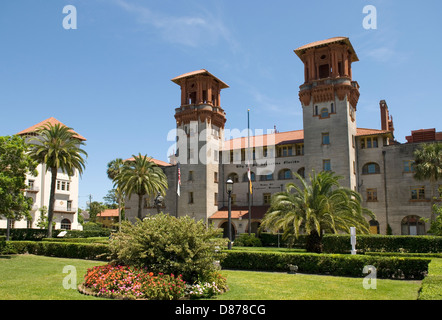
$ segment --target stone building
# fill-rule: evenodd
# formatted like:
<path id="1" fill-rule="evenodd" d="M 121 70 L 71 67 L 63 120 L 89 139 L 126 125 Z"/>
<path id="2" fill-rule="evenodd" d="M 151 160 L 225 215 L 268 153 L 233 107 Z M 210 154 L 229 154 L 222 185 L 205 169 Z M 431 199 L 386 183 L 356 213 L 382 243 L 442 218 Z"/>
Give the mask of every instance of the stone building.
<path id="1" fill-rule="evenodd" d="M 359 192 L 363 198 L 363 205 L 374 212 L 377 219 L 370 222 L 372 233 L 385 234 L 388 224 L 395 235 L 425 234 L 430 226 L 419 219 L 430 218 L 431 212 L 430 200 L 432 192 L 429 182 L 416 181 L 413 177 L 413 152 L 423 142 L 442 141 L 442 132 L 431 129 L 413 131 L 403 145 L 394 140 L 394 128 L 387 104 L 384 100 L 380 101 L 381 128 L 357 128 L 357 105 L 359 97 L 359 84 L 353 80 L 352 63 L 359 61 L 357 55 L 349 39 L 344 37 L 336 37 L 311 43 L 294 50 L 304 65 L 304 83 L 300 85 L 299 96 L 303 113 L 303 129 L 285 132 L 269 132 L 231 139 L 225 127 L 227 116 L 221 105 L 221 90 L 228 88 L 227 84 L 204 69 L 184 74 L 171 80 L 181 88 L 181 105 L 174 110 L 177 128 L 176 154 L 170 158 L 169 163 L 159 162 L 168 177 L 169 188 L 161 211 L 177 216 L 188 215 L 226 229 L 228 219 L 226 181 L 230 177 L 234 183 L 232 194 L 232 231 L 236 234 L 248 232 L 250 222 L 252 233 L 256 231 L 269 206 L 271 195 L 282 190 L 287 182 L 296 180 L 291 173 L 296 172 L 307 177 L 311 171 L 331 170 L 342 176 L 341 184 Z M 135 197 L 126 202 L 126 215 L 131 219 L 136 218 L 137 204 Z M 153 196 L 145 199 L 144 214 L 155 214 L 154 200 Z M 248 174 L 249 166 L 252 188 L 251 195 Z M 252 214 L 249 218 L 249 197 Z"/>

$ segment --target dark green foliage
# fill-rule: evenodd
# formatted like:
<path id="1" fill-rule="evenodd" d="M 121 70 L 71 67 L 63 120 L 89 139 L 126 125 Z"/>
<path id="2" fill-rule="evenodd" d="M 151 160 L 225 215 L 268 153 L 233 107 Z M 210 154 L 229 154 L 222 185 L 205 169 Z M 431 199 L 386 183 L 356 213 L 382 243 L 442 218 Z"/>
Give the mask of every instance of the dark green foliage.
<path id="1" fill-rule="evenodd" d="M 254 247 L 261 247 L 262 245 L 262 243 L 260 239 L 253 234 L 250 235 L 250 236 L 247 234 L 240 234 L 240 235 L 234 242 L 234 246 Z"/>
<path id="2" fill-rule="evenodd" d="M 377 278 L 408 279 L 423 279 L 428 271 L 429 259 L 415 258 L 384 257 L 372 256 L 327 254 L 299 253 L 275 253 L 253 252 L 229 251 L 226 257 L 222 262 L 222 267 L 229 269 L 249 270 L 279 272 L 287 272 L 289 264 L 297 265 L 299 273 L 319 274 L 339 276 L 358 277 L 366 276 L 363 272 L 363 267 L 371 265 L 377 268 Z"/>

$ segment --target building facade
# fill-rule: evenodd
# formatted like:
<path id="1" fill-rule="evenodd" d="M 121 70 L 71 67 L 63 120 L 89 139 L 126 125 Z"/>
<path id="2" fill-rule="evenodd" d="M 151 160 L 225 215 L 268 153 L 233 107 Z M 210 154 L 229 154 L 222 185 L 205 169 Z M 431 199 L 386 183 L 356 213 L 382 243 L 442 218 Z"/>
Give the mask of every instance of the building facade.
<path id="1" fill-rule="evenodd" d="M 307 178 L 310 172 L 326 170 L 333 171 L 342 176 L 341 185 L 357 191 L 363 196 L 363 205 L 375 212 L 376 220 L 370 221 L 371 233 L 385 234 L 388 225 L 395 235 L 424 235 L 430 226 L 419 219 L 431 217 L 431 195 L 441 196 L 439 190 L 432 190 L 429 182 L 416 181 L 413 176 L 413 153 L 423 142 L 442 141 L 442 133 L 432 129 L 413 131 L 404 144 L 398 143 L 394 137 L 394 126 L 386 101 L 380 100 L 381 128 L 357 128 L 357 105 L 359 98 L 359 84 L 353 80 L 352 64 L 359 60 L 349 38 L 337 37 L 311 43 L 294 50 L 304 65 L 304 82 L 299 89 L 299 97 L 303 114 L 303 129 L 285 132 L 276 132 L 225 140 L 226 113 L 221 106 L 221 90 L 229 86 L 204 69 L 188 73 L 172 79 L 181 88 L 181 106 L 175 109 L 177 128 L 176 154 L 170 158 L 170 163 L 160 164 L 169 179 L 169 188 L 161 211 L 177 216 L 188 215 L 226 230 L 228 217 L 225 181 L 229 178 L 234 182 L 232 194 L 232 229 L 236 235 L 247 232 L 251 223 L 252 233 L 256 231 L 269 206 L 271 195 L 282 190 L 287 182 L 296 182 L 292 172 L 296 172 Z M 137 209 L 136 200 L 126 200 L 126 216 L 135 220 Z M 154 207 L 154 197 L 145 200 L 144 215 L 155 214 L 159 209 Z M 249 184 L 249 167 L 252 189 Z"/>
<path id="2" fill-rule="evenodd" d="M 73 176 L 69 176 L 60 170 L 57 174 L 54 213 L 53 219 L 56 229 L 73 230 L 81 230 L 82 226 L 78 222 L 78 207 L 79 185 L 79 173 L 76 169 Z M 38 224 L 43 211 L 47 218 L 47 210 L 49 207 L 49 202 L 51 183 L 51 173 L 44 164 L 38 164 L 37 168 L 38 176 L 27 175 L 26 180 L 27 187 L 25 191 L 26 196 L 33 198 L 33 205 L 30 212 L 31 220 L 24 219 L 19 221 L 10 220 L 11 228 L 39 228 Z M 58 124 L 65 126 L 55 118 L 52 117 L 16 134 L 25 137 L 35 135 L 35 131 L 39 128 L 49 123 L 53 125 Z M 7 229 L 7 219 L 0 219 L 0 229 Z M 78 140 L 86 141 L 86 139 L 77 133 L 75 133 Z"/>

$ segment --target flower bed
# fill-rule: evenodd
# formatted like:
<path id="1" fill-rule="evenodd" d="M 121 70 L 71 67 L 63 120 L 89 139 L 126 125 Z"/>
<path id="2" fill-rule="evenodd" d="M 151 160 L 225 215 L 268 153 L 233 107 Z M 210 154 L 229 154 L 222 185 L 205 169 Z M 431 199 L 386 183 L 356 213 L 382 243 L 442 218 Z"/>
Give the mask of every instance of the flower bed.
<path id="1" fill-rule="evenodd" d="M 192 284 L 185 282 L 181 275 L 167 274 L 159 273 L 156 275 L 145 268 L 138 268 L 126 266 L 103 265 L 94 267 L 88 270 L 83 284 L 78 287 L 81 293 L 98 296 L 117 299 L 132 299 L 167 300 L 188 299 L 208 297 L 222 293 L 227 290 L 226 279 L 218 273 L 212 274 L 211 282 L 206 281 L 202 281 Z"/>
<path id="2" fill-rule="evenodd" d="M 156 275 L 146 269 L 138 269 L 133 267 L 105 265 L 103 266 L 97 266 L 88 270 L 85 276 L 85 280 L 80 289 L 84 293 L 88 293 L 100 296 L 112 298 L 129 299 L 169 300 L 179 299 L 185 297 L 185 282 L 180 275 L 176 276 L 172 274 L 164 274 L 160 273 Z"/>

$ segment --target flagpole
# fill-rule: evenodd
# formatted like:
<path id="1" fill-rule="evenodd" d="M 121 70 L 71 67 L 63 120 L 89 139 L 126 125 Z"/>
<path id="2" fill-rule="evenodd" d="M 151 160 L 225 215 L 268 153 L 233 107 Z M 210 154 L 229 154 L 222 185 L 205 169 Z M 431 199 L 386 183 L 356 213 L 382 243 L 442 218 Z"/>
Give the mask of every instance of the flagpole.
<path id="1" fill-rule="evenodd" d="M 249 237 L 251 234 L 251 177 L 250 158 L 250 121 L 249 114 L 250 110 L 249 108 L 247 112 L 248 120 L 248 149 L 249 147 L 248 154 L 249 159 L 248 163 L 249 169 L 248 167 L 249 173 L 249 185 L 248 208 L 249 213 L 248 218 L 248 231 Z"/>

